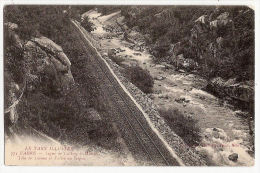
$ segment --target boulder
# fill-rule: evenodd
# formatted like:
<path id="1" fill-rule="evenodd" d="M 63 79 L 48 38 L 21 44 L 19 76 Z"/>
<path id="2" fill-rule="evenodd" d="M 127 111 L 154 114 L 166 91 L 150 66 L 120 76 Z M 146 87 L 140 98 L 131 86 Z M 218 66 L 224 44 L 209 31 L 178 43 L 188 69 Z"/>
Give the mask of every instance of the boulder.
<path id="1" fill-rule="evenodd" d="M 61 62 L 62 63 L 67 66 L 69 67 L 71 64 L 68 58 L 63 51 L 61 47 L 61 46 L 58 45 L 48 38 L 42 36 L 42 37 L 32 39 L 32 41 L 37 43 L 39 47 L 40 47 L 46 51 L 48 51 L 50 53 L 54 54 Z"/>
<path id="2" fill-rule="evenodd" d="M 218 20 L 213 20 L 215 21 L 211 21 L 210 24 L 210 28 L 212 29 L 213 28 L 217 28 L 218 24 Z"/>
<path id="3" fill-rule="evenodd" d="M 238 159 L 238 154 L 236 153 L 232 153 L 234 154 L 230 154 L 228 157 L 228 159 L 234 162 L 236 162 Z"/>
<path id="4" fill-rule="evenodd" d="M 211 80 L 207 87 L 209 90 L 219 95 L 220 96 L 228 96 L 232 98 L 246 102 L 249 102 L 253 100 L 254 96 L 254 85 L 253 83 L 248 81 L 244 82 L 237 83 L 236 80 L 237 79 L 230 79 L 226 81 L 220 77 L 216 77 Z"/>
<path id="5" fill-rule="evenodd" d="M 167 77 L 161 76 L 157 76 L 153 79 L 161 81 L 159 80 L 163 80 Z"/>
<path id="6" fill-rule="evenodd" d="M 61 47 L 56 44 L 52 41 L 44 37 L 39 38 L 33 38 L 37 41 L 28 41 L 24 46 L 24 57 L 27 68 L 26 70 L 26 74 L 28 82 L 27 84 L 32 90 L 39 89 L 45 93 L 49 96 L 52 96 L 53 91 L 58 94 L 63 94 L 74 84 L 74 80 L 70 70 L 70 62 L 66 55 L 62 51 Z M 32 79 L 34 80 L 29 80 Z"/>
<path id="7" fill-rule="evenodd" d="M 18 28 L 18 25 L 14 23 L 8 22 L 4 23 L 4 26 L 7 26 L 10 30 L 14 30 Z"/>
<path id="8" fill-rule="evenodd" d="M 253 100 L 254 98 L 254 87 L 246 84 L 244 83 L 238 83 L 236 84 L 231 85 L 227 86 L 226 86 L 225 90 L 227 94 L 231 97 L 242 101 L 249 102 Z"/>
<path id="9" fill-rule="evenodd" d="M 43 37 L 41 37 L 32 39 L 32 41 L 36 42 L 42 47 L 44 47 L 53 52 L 61 52 L 63 51 L 61 47 L 61 46 L 58 45 L 48 38 L 46 37 L 41 36 Z"/>
<path id="10" fill-rule="evenodd" d="M 217 18 L 219 20 L 227 20 L 229 16 L 229 13 L 227 12 L 223 12 L 225 13 L 221 13 Z"/>
<path id="11" fill-rule="evenodd" d="M 211 29 L 216 28 L 220 26 L 225 26 L 229 23 L 232 23 L 232 20 L 229 19 L 229 13 L 227 12 L 225 12 L 221 14 L 216 18 L 217 19 L 210 22 L 210 27 Z"/>
<path id="12" fill-rule="evenodd" d="M 195 23 L 198 22 L 205 24 L 207 21 L 208 23 L 208 16 L 207 15 L 204 15 L 200 16 L 196 21 L 195 19 Z"/>

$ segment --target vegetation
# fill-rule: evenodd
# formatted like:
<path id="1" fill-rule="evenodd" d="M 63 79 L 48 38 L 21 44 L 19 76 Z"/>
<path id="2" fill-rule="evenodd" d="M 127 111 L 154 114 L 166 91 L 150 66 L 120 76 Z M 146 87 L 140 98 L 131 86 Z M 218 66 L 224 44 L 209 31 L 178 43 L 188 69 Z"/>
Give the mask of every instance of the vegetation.
<path id="1" fill-rule="evenodd" d="M 84 17 L 81 22 L 81 26 L 85 28 L 85 30 L 89 32 L 94 31 L 93 22 L 92 24 L 89 20 L 89 17 Z"/>
<path id="2" fill-rule="evenodd" d="M 181 42 L 181 49 L 176 56 L 179 54 L 183 54 L 185 58 L 189 58 L 194 60 L 199 63 L 199 67 L 197 69 L 201 75 L 208 74 L 205 76 L 211 78 L 216 76 L 226 78 L 237 77 L 239 81 L 250 80 L 254 79 L 254 11 L 247 7 L 239 6 L 229 7 L 223 6 L 217 7 L 211 6 L 205 7 L 192 6 L 187 7 L 183 6 L 174 6 L 170 7 L 160 6 L 143 6 L 133 7 L 127 6 L 121 8 L 122 13 L 125 17 L 125 21 L 130 28 L 137 26 L 144 35 L 148 35 L 146 42 L 151 48 L 151 52 L 158 60 L 156 62 L 167 61 L 167 57 L 173 56 L 169 52 L 171 44 Z M 195 25 L 194 21 L 203 15 L 207 15 L 211 20 L 215 20 L 218 16 L 225 12 L 229 12 L 229 20 L 232 20 L 233 25 L 219 27 L 216 29 L 210 29 L 208 22 L 205 26 L 207 31 L 200 35 L 197 40 L 191 39 L 191 31 Z M 214 51 L 210 51 L 209 44 L 215 42 L 218 37 L 224 38 L 223 45 L 218 50 L 213 43 L 213 47 L 217 50 L 217 55 L 214 55 Z"/>
<path id="3" fill-rule="evenodd" d="M 103 15 L 107 15 L 120 10 L 121 6 L 106 6 L 108 5 L 104 6 L 100 5 L 102 6 L 96 6 L 99 13 L 101 13 Z"/>
<path id="4" fill-rule="evenodd" d="M 62 47 L 65 53 L 69 58 L 71 62 L 71 70 L 76 83 L 65 95 L 54 98 L 48 96 L 40 91 L 32 92 L 26 90 L 23 97 L 17 107 L 19 114 L 19 120 L 17 126 L 21 127 L 30 126 L 45 133 L 50 136 L 61 141 L 75 143 L 83 145 L 90 142 L 94 142 L 98 145 L 111 149 L 112 146 L 117 145 L 115 139 L 117 134 L 112 127 L 111 123 L 107 119 L 98 121 L 94 121 L 90 118 L 89 108 L 93 108 L 98 111 L 101 117 L 106 112 L 97 82 L 93 79 L 91 69 L 86 68 L 87 63 L 84 54 L 82 47 L 71 23 L 70 18 L 80 20 L 79 12 L 93 8 L 90 6 L 81 7 L 77 6 L 6 6 L 4 10 L 4 22 L 11 22 L 17 24 L 18 28 L 15 31 L 24 43 L 30 39 L 42 35 L 49 38 Z M 21 83 L 24 76 L 23 70 L 24 70 L 23 50 L 16 49 L 13 41 L 7 29 L 4 30 L 5 41 L 4 47 L 5 53 L 5 86 L 5 94 L 8 93 L 8 84 L 12 79 L 16 83 Z M 87 18 L 83 22 L 87 27 L 91 27 Z M 5 127 L 7 127 L 11 124 L 5 120 Z M 83 76 L 82 73 L 89 74 Z M 100 128 L 107 129 L 102 131 Z M 17 74 L 21 76 L 16 77 Z M 84 60 L 86 63 L 82 63 Z M 105 140 L 107 142 L 101 142 Z M 6 128 L 6 133 L 8 132 Z"/>
<path id="5" fill-rule="evenodd" d="M 153 78 L 152 77 L 149 72 L 150 71 L 145 70 L 138 66 L 129 66 L 131 67 L 126 67 L 125 72 L 126 77 L 128 78 L 131 83 L 132 83 L 145 93 L 152 93 L 154 82 Z"/>
<path id="6" fill-rule="evenodd" d="M 116 53 L 114 51 L 110 50 L 108 52 L 108 57 L 114 62 L 119 65 L 121 65 L 121 64 L 124 60 L 125 59 L 120 56 L 116 55 Z"/>
<path id="7" fill-rule="evenodd" d="M 200 131 L 199 127 L 197 125 L 197 120 L 194 119 L 194 118 L 186 116 L 176 109 L 170 109 L 166 110 L 164 109 L 160 109 L 159 112 L 161 116 L 165 119 L 167 123 L 174 132 L 181 137 L 187 145 L 193 147 L 199 145 L 199 143 L 201 139 L 200 134 L 199 136 Z"/>

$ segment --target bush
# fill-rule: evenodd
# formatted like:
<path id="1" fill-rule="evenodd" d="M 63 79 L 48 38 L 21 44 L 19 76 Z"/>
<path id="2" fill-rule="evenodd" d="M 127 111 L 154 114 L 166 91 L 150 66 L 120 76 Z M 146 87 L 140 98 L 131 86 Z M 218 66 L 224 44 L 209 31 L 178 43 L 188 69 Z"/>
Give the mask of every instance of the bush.
<path id="1" fill-rule="evenodd" d="M 118 56 L 110 56 L 109 58 L 114 62 L 119 65 L 121 65 L 121 64 L 124 60 L 122 57 Z"/>
<path id="2" fill-rule="evenodd" d="M 121 57 L 116 55 L 115 50 L 111 49 L 109 50 L 108 51 L 108 57 L 114 62 L 119 65 L 121 65 L 121 63 L 125 60 Z"/>
<path id="3" fill-rule="evenodd" d="M 84 17 L 82 21 L 81 22 L 82 28 L 83 26 L 86 30 L 87 31 L 89 32 L 94 31 L 94 27 L 93 23 L 89 21 L 89 17 Z"/>
<path id="4" fill-rule="evenodd" d="M 153 85 L 154 85 L 154 81 L 152 77 L 149 72 L 150 71 L 145 70 L 138 66 L 130 66 L 132 67 L 127 67 L 125 71 L 126 76 L 130 81 L 132 83 L 145 93 L 152 93 Z"/>
<path id="5" fill-rule="evenodd" d="M 186 116 L 178 110 L 176 109 L 170 109 L 166 110 L 164 109 L 160 109 L 159 112 L 162 117 L 166 120 L 166 122 L 175 133 L 181 137 L 188 146 L 197 146 L 199 143 L 201 139 L 200 134 L 199 136 L 200 131 L 199 127 L 197 125 L 197 121 L 199 121 L 194 119 L 194 118 Z"/>

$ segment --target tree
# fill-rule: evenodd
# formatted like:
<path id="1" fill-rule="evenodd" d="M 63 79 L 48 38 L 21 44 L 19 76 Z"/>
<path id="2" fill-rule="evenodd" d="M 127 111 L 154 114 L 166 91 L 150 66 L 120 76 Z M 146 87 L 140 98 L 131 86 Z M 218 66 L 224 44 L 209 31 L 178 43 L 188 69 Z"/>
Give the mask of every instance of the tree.
<path id="1" fill-rule="evenodd" d="M 89 17 L 86 16 L 86 18 L 85 16 L 81 22 L 81 25 L 89 32 L 94 31 L 94 27 L 93 23 L 89 21 Z"/>

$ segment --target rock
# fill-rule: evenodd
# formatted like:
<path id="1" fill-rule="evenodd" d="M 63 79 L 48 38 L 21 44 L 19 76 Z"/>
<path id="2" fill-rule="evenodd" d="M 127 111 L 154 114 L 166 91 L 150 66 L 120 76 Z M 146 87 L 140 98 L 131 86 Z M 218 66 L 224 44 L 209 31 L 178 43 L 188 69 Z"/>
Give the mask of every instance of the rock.
<path id="1" fill-rule="evenodd" d="M 182 73 L 184 73 L 186 72 L 182 69 L 177 70 Z"/>
<path id="2" fill-rule="evenodd" d="M 254 151 L 250 150 L 247 150 L 247 153 L 252 157 L 254 157 L 254 153 L 255 155 Z"/>
<path id="3" fill-rule="evenodd" d="M 229 154 L 228 159 L 234 162 L 236 162 L 238 158 L 238 154 L 236 153 L 234 153 L 230 155 Z"/>
<path id="4" fill-rule="evenodd" d="M 39 38 L 35 38 L 31 40 L 37 40 L 35 41 L 28 41 L 24 46 L 24 58 L 27 65 L 27 70 L 26 74 L 28 81 L 28 88 L 34 89 L 39 89 L 49 96 L 53 96 L 52 92 L 59 94 L 64 94 L 74 83 L 74 79 L 71 73 L 70 68 L 70 62 L 64 52 L 60 52 L 62 48 L 49 39 L 44 37 Z M 29 80 L 33 78 L 35 80 Z"/>
<path id="5" fill-rule="evenodd" d="M 14 23 L 8 22 L 4 23 L 4 25 L 8 27 L 10 30 L 14 30 L 18 28 L 18 25 Z"/>
<path id="6" fill-rule="evenodd" d="M 141 56 L 143 54 L 139 53 L 132 53 L 137 56 Z"/>
<path id="7" fill-rule="evenodd" d="M 87 111 L 87 116 L 88 114 L 87 119 L 88 119 L 92 121 L 99 121 L 103 119 L 101 117 L 100 114 L 97 112 L 98 111 L 93 108 L 89 108 Z"/>
<path id="8" fill-rule="evenodd" d="M 248 113 L 247 112 L 243 112 L 239 110 L 238 110 L 234 112 L 236 116 L 243 117 L 247 118 L 248 117 Z"/>
<path id="9" fill-rule="evenodd" d="M 211 29 L 216 28 L 220 26 L 225 26 L 229 23 L 232 23 L 232 20 L 229 19 L 229 13 L 227 12 L 225 12 L 221 14 L 216 18 L 217 19 L 210 22 L 210 27 Z"/>
<path id="10" fill-rule="evenodd" d="M 225 82 L 226 87 L 227 86 L 234 85 L 236 82 L 237 84 L 236 79 L 237 78 L 233 78 L 228 80 Z"/>
<path id="11" fill-rule="evenodd" d="M 46 37 L 41 36 L 43 37 L 41 37 L 32 39 L 33 41 L 38 43 L 41 47 L 44 47 L 53 52 L 61 52 L 63 51 L 61 47 L 61 46 L 58 45 L 48 38 Z"/>
<path id="12" fill-rule="evenodd" d="M 213 78 L 207 86 L 207 88 L 208 90 L 217 94 L 222 97 L 226 96 L 246 102 L 249 102 L 253 100 L 254 96 L 254 85 L 251 83 L 247 81 L 246 81 L 242 83 L 236 83 L 236 79 L 230 79 L 227 81 L 226 81 L 220 77 L 215 77 L 217 78 Z"/>
<path id="13" fill-rule="evenodd" d="M 211 130 L 219 132 L 220 131 L 216 128 L 214 128 Z"/>
<path id="14" fill-rule="evenodd" d="M 174 67 L 174 66 L 169 64 L 165 62 L 160 63 L 165 66 L 165 69 L 173 69 Z"/>
<path id="15" fill-rule="evenodd" d="M 176 98 L 175 101 L 179 103 L 189 103 L 190 101 L 191 100 L 187 100 L 183 97 L 179 97 L 181 98 Z"/>
<path id="16" fill-rule="evenodd" d="M 161 76 L 157 76 L 153 79 L 158 80 L 162 80 L 166 78 L 167 77 Z"/>
<path id="17" fill-rule="evenodd" d="M 169 96 L 165 94 L 166 95 L 161 94 L 157 97 L 160 98 L 165 99 L 169 99 Z"/>
<path id="18" fill-rule="evenodd" d="M 61 47 L 61 46 L 58 45 L 48 38 L 42 36 L 42 37 L 32 39 L 34 43 L 35 41 L 38 45 L 39 46 L 45 51 L 49 51 L 49 53 L 51 53 L 55 54 L 58 59 L 65 65 L 69 67 L 71 64 L 68 58 L 63 51 Z"/>
<path id="19" fill-rule="evenodd" d="M 186 59 L 185 59 L 182 65 L 185 69 L 190 70 L 191 70 L 198 66 L 198 64 L 192 59 L 188 58 Z"/>
<path id="20" fill-rule="evenodd" d="M 215 131 L 213 130 L 211 135 L 215 138 L 217 139 L 220 138 L 218 131 Z"/>
<path id="21" fill-rule="evenodd" d="M 213 28 L 217 28 L 218 24 L 218 20 L 213 20 L 215 21 L 211 21 L 210 24 L 210 28 L 212 29 Z"/>
<path id="22" fill-rule="evenodd" d="M 229 13 L 227 12 L 223 12 L 225 13 L 221 13 L 217 18 L 219 20 L 227 20 L 229 16 Z"/>
<path id="23" fill-rule="evenodd" d="M 254 96 L 254 86 L 247 85 L 244 81 L 244 83 L 238 83 L 228 86 L 225 87 L 225 90 L 227 94 L 231 97 L 242 101 L 249 102 L 253 100 Z"/>
<path id="24" fill-rule="evenodd" d="M 220 77 L 215 77 L 217 78 L 213 78 L 211 81 L 211 83 L 212 83 L 217 86 L 222 86 L 220 87 L 225 86 L 225 82 L 224 79 L 223 79 Z"/>
<path id="25" fill-rule="evenodd" d="M 198 66 L 198 65 L 193 59 L 189 58 L 185 59 L 183 54 L 181 54 L 177 56 L 174 55 L 169 58 L 169 61 L 174 64 L 177 68 L 177 69 L 182 68 L 187 70 L 191 70 Z"/>
<path id="26" fill-rule="evenodd" d="M 185 98 L 184 102 L 186 103 L 189 103 L 190 101 L 191 100 L 187 100 Z"/>
<path id="27" fill-rule="evenodd" d="M 195 23 L 198 22 L 205 24 L 208 20 L 208 16 L 207 15 L 203 15 L 200 17 L 196 20 L 195 19 Z"/>
<path id="28" fill-rule="evenodd" d="M 200 96 L 198 96 L 201 100 L 205 100 L 206 99 L 205 96 L 198 95 Z"/>

